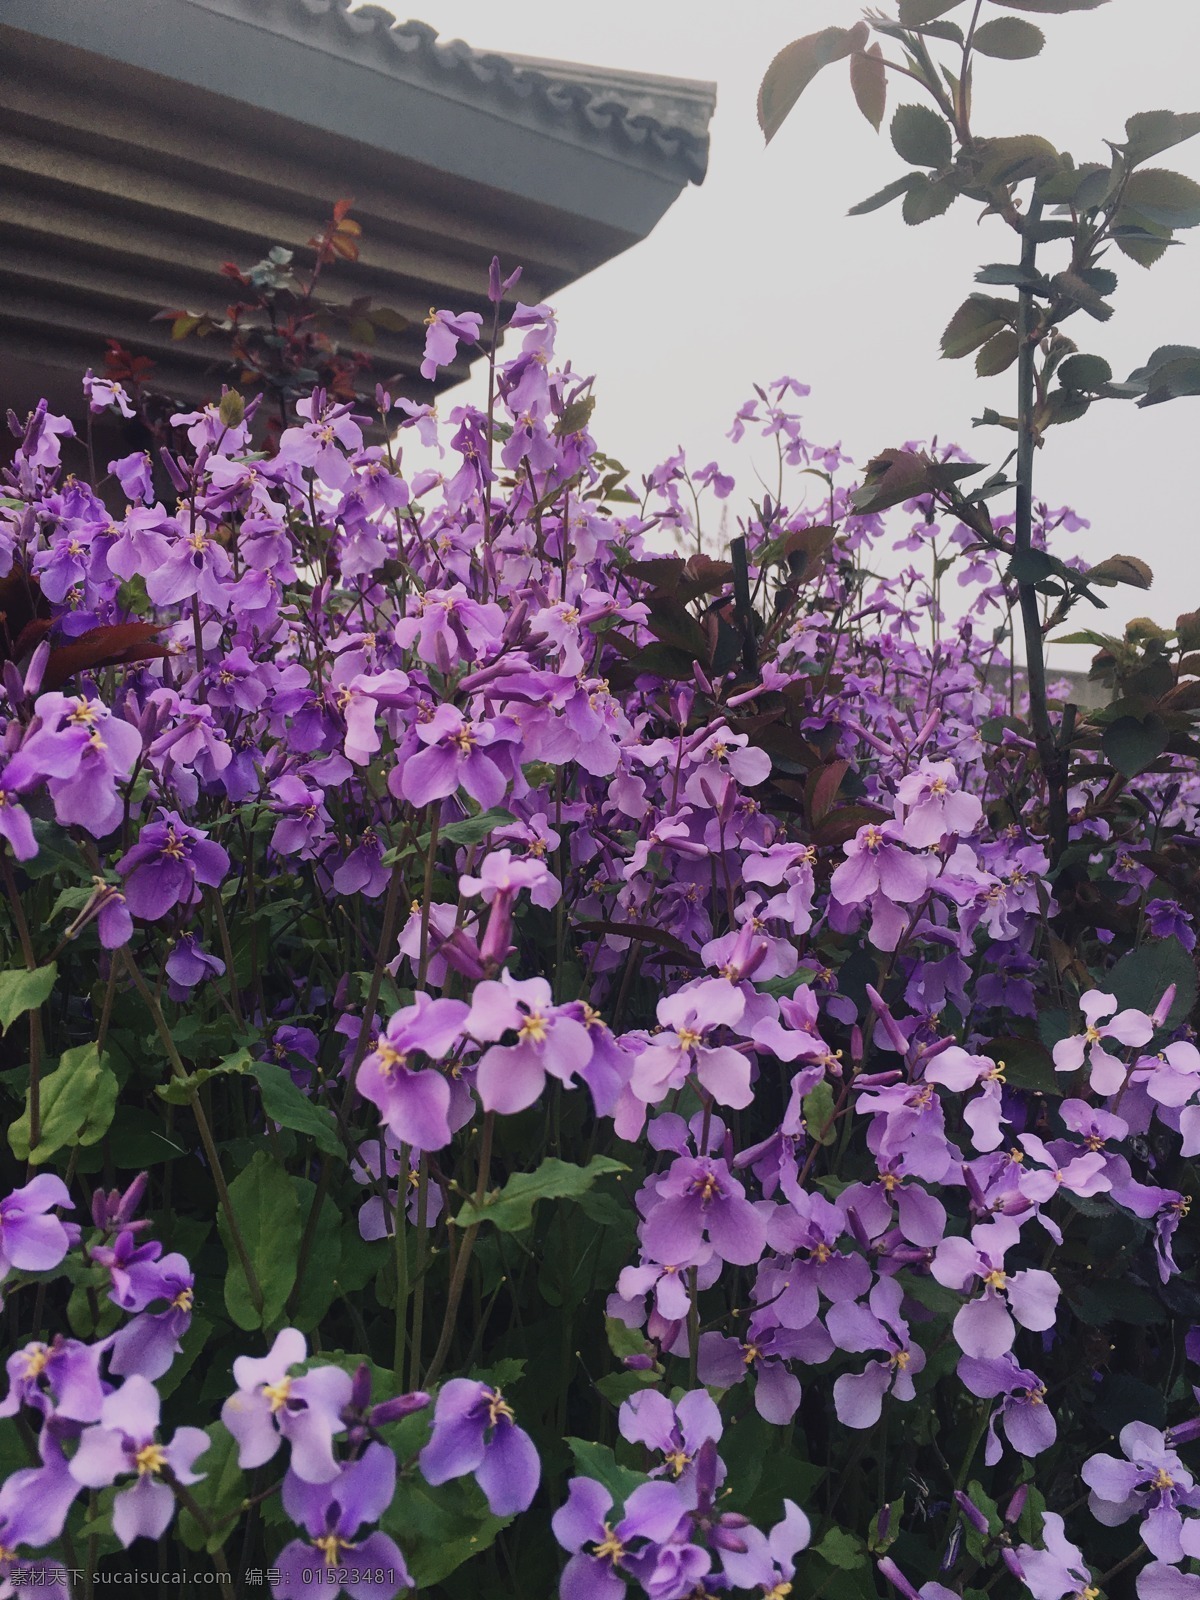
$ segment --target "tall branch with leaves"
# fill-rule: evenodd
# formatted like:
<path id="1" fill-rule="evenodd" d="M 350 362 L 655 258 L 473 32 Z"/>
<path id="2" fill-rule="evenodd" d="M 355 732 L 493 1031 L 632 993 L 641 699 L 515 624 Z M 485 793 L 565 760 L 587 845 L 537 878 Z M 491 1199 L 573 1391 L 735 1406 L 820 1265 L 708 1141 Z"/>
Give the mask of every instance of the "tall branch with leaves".
<path id="1" fill-rule="evenodd" d="M 1016 450 L 974 495 L 963 494 L 957 481 L 970 473 L 910 452 L 888 451 L 871 462 L 855 503 L 859 511 L 876 510 L 922 493 L 962 520 L 988 549 L 1007 554 L 1024 637 L 1031 727 L 1046 788 L 1046 825 L 1056 861 L 1067 848 L 1071 748 L 1099 742 L 1120 777 L 1135 776 L 1165 754 L 1193 749 L 1186 710 L 1170 701 L 1174 677 L 1151 674 L 1140 686 L 1117 684 L 1114 702 L 1089 720 L 1068 709 L 1057 730 L 1046 694 L 1045 639 L 1082 597 L 1102 606 L 1094 588 L 1120 583 L 1149 588 L 1150 569 L 1136 557 L 1114 556 L 1081 574 L 1032 541 L 1033 463 L 1050 427 L 1080 419 L 1100 400 L 1133 399 L 1141 407 L 1200 392 L 1200 348 L 1165 345 L 1120 383 L 1103 357 L 1085 352 L 1062 328 L 1080 313 L 1102 324 L 1112 316 L 1117 276 L 1103 261 L 1113 249 L 1146 269 L 1162 259 L 1179 230 L 1200 225 L 1200 183 L 1149 162 L 1200 131 L 1200 114 L 1155 110 L 1130 117 L 1123 141 L 1108 141 L 1108 160 L 1079 163 L 1038 134 L 983 136 L 973 127 L 973 75 L 977 56 L 1015 62 L 1038 55 L 1046 43 L 1041 27 L 1011 12 L 1056 14 L 1097 9 L 1105 0 L 899 0 L 896 18 L 871 10 L 852 28 L 831 27 L 791 43 L 772 62 L 759 89 L 759 122 L 770 142 L 808 85 L 825 65 L 848 59 L 855 103 L 878 132 L 885 117 L 889 74 L 917 85 L 930 103 L 901 103 L 889 122 L 892 145 L 911 170 L 850 210 L 860 216 L 899 199 L 905 223 L 916 225 L 943 214 L 959 199 L 973 201 L 1008 225 L 1020 241 L 1017 263 L 987 263 L 975 276 L 981 286 L 956 309 L 941 338 L 942 354 L 956 360 L 974 352 L 977 374 L 989 378 L 1015 367 L 1016 397 L 1012 415 L 986 408 L 975 423 L 1016 433 Z M 1100 646 L 1094 676 L 1112 679 L 1111 662 L 1129 643 L 1086 631 L 1067 638 Z M 994 529 L 986 502 L 997 494 L 1016 491 L 1012 537 Z M 1188 630 L 1182 617 L 1174 635 L 1179 649 Z M 1015 480 L 1004 476 L 1015 458 Z"/>

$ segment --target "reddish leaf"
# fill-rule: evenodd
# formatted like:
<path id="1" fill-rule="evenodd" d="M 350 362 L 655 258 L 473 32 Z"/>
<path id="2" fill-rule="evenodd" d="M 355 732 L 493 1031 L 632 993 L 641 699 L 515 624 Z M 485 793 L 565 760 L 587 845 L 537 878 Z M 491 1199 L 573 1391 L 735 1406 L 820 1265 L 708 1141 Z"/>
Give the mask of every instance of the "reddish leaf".
<path id="1" fill-rule="evenodd" d="M 856 54 L 851 58 L 850 75 L 852 90 L 859 109 L 878 133 L 886 106 L 886 71 L 884 66 L 881 47 L 875 42 L 864 52 Z"/>
<path id="2" fill-rule="evenodd" d="M 821 823 L 829 813 L 842 782 L 850 766 L 849 760 L 839 759 L 821 768 L 815 773 L 811 782 L 810 813 L 814 826 Z"/>
<path id="3" fill-rule="evenodd" d="M 84 633 L 70 643 L 52 648 L 43 679 L 43 689 L 56 690 L 78 673 L 84 670 L 164 657 L 170 653 L 168 647 L 157 642 L 156 637 L 161 630 L 157 625 L 145 623 L 127 623 L 99 626 Z"/>

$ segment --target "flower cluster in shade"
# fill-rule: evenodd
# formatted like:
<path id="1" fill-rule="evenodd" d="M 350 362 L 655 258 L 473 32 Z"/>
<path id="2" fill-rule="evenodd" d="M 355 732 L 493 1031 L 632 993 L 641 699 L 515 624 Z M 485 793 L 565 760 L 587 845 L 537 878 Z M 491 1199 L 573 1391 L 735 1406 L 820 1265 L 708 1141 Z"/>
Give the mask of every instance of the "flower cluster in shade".
<path id="1" fill-rule="evenodd" d="M 252 1014 L 262 1050 L 305 1093 L 356 1116 L 363 1238 L 386 1237 L 405 1213 L 435 1231 L 451 1187 L 409 1183 L 424 1155 L 446 1172 L 465 1131 L 569 1094 L 584 1097 L 589 1123 L 648 1154 L 634 1195 L 638 1251 L 607 1287 L 607 1316 L 643 1342 L 627 1369 L 648 1381 L 620 1405 L 619 1431 L 650 1463 L 626 1497 L 580 1473 L 553 1514 L 565 1600 L 731 1593 L 785 1597 L 811 1536 L 805 1509 L 789 1499 L 768 1527 L 721 1509 L 723 1428 L 749 1406 L 770 1426 L 790 1426 L 810 1385 L 827 1386 L 838 1425 L 863 1431 L 914 1402 L 931 1359 L 931 1307 L 951 1305 L 937 1359 L 981 1409 L 986 1464 L 1039 1457 L 1058 1437 L 1054 1400 L 1038 1371 L 1068 1315 L 1051 1260 L 1073 1200 L 1139 1220 L 1163 1286 L 1179 1277 L 1174 1240 L 1189 1203 L 1139 1152 L 1163 1139 L 1184 1159 L 1200 1155 L 1200 1053 L 1165 992 L 1136 1007 L 1102 986 L 1056 993 L 1061 1024 L 1043 1052 L 1060 1093 L 1049 1116 L 1007 1068 L 997 1040 L 1050 1009 L 1040 942 L 1056 891 L 1045 842 L 1020 804 L 1032 757 L 988 671 L 1012 589 L 1002 565 L 914 501 L 901 548 L 960 547 L 970 606 L 952 625 L 915 566 L 886 579 L 871 570 L 889 538 L 882 516 L 854 514 L 844 485 L 821 510 L 776 505 L 747 525 L 751 580 L 768 584 L 772 543 L 838 519 L 838 543 L 748 684 L 720 656 L 721 607 L 704 613 L 719 648 L 707 667 L 665 672 L 662 604 L 648 573 L 665 529 L 690 547 L 734 480 L 676 457 L 646 478 L 642 502 L 616 499 L 580 408 L 587 386 L 554 366 L 554 312 L 518 304 L 495 381 L 503 428 L 467 403 L 447 417 L 380 392 L 375 419 L 315 392 L 269 454 L 214 405 L 174 418 L 191 449 L 112 461 L 122 510 L 65 469 L 71 426 L 42 407 L 21 427 L 0 510 L 0 576 L 34 581 L 53 621 L 49 637 L 4 667 L 0 839 L 25 866 L 69 830 L 86 841 L 89 871 L 67 936 L 93 939 L 106 977 L 127 953 L 165 942 L 169 998 L 181 1005 L 234 976 L 212 912 L 237 894 L 246 845 L 233 823 L 253 812 L 271 871 L 310 879 L 327 906 L 398 903 L 395 861 L 407 831 L 444 864 L 446 887 L 401 906 L 387 968 L 402 1001 L 367 1012 L 349 982 Z M 120 1326 L 91 1345 L 65 1336 L 12 1353 L 2 1414 L 35 1425 L 39 1461 L 0 1487 L 4 1580 L 58 1537 L 79 1494 L 114 1486 L 113 1529 L 122 1543 L 160 1536 L 203 1469 L 209 1434 L 188 1426 L 163 1435 L 155 1383 L 171 1369 L 193 1312 L 192 1270 L 134 1220 L 140 1192 L 96 1197 L 91 1236 L 70 1221 L 72 1194 L 46 1173 L 0 1202 L 0 1281 L 56 1270 L 71 1252 L 103 1271 Z M 279 1600 L 330 1592 L 345 1553 L 396 1576 L 368 1588 L 382 1600 L 411 1584 L 402 1548 L 379 1526 L 394 1498 L 398 1464 L 380 1429 L 427 1406 L 430 1426 L 414 1467 L 431 1487 L 470 1477 L 499 1519 L 526 1512 L 540 1488 L 539 1455 L 502 1390 L 468 1374 L 373 1406 L 364 1376 L 309 1358 L 304 1334 L 287 1327 L 264 1354 L 238 1356 L 220 1418 L 247 1470 L 288 1454 L 281 1503 L 299 1532 L 280 1557 Z M 1138 1420 L 1080 1468 L 1095 1519 L 1108 1527 L 1134 1519 L 1152 1559 L 1138 1579 L 1141 1600 L 1176 1600 L 1200 1549 L 1200 1492 L 1176 1452 L 1191 1417 L 1166 1433 Z M 1115 874 L 1115 900 L 1137 912 L 1148 944 L 1194 945 L 1189 913 L 1093 811 L 1100 775 L 1072 792 L 1071 847 Z M 806 829 L 767 800 L 786 759 L 769 730 L 790 717 L 827 771 L 854 783 Z M 732 435 L 769 438 L 783 465 L 837 472 L 845 459 L 804 439 L 795 381 L 784 378 L 739 411 Z M 1009 1540 L 1005 1560 L 1036 1600 L 1090 1592 L 1088 1566 L 1051 1511 L 1036 1545 Z M 150 618 L 163 652 L 47 688 L 56 650 Z M 436 311 L 427 326 L 426 377 L 481 337 L 479 316 Z M 1182 771 L 1156 788 L 1164 834 L 1196 830 L 1200 783 Z M 543 927 L 570 930 L 581 961 L 571 985 L 530 961 Z M 650 954 L 655 1014 L 625 1025 L 629 974 Z M 852 1181 L 818 1186 L 813 1165 L 834 1140 L 856 1154 Z M 888 973 L 887 993 L 863 980 L 856 950 Z M 727 1299 L 697 1333 L 697 1298 Z M 93 406 L 122 405 L 120 390 L 93 385 Z M 701 552 L 685 566 L 698 583 L 716 566 Z M 1065 514 L 1040 510 L 1039 543 Z"/>

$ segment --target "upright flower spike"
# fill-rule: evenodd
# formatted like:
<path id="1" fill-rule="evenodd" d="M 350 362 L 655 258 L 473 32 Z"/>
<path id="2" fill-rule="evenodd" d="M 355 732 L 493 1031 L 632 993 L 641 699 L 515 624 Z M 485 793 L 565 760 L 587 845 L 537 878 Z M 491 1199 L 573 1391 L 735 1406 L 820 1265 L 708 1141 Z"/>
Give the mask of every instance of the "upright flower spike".
<path id="1" fill-rule="evenodd" d="M 419 1456 L 420 1469 L 427 1482 L 435 1486 L 472 1473 L 486 1497 L 493 1516 L 510 1516 L 529 1508 L 540 1480 L 540 1462 L 530 1437 L 515 1423 L 513 1410 L 499 1390 L 469 1379 L 453 1379 L 442 1386 L 436 1398 L 432 1435 Z"/>

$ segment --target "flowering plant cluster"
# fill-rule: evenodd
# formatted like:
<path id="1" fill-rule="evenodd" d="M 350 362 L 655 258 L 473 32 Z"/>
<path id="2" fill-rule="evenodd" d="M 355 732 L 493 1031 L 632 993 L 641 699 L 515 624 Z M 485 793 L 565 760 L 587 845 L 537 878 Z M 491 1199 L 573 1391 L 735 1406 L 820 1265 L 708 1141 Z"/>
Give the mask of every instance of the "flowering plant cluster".
<path id="1" fill-rule="evenodd" d="M 1200 1590 L 1200 1288 L 1189 1208 L 1200 1144 L 1200 1052 L 1196 1046 L 1197 616 L 1101 642 L 1095 673 L 1115 699 L 1066 729 L 1047 769 L 1038 685 L 1013 665 L 1013 623 L 1039 556 L 1079 594 L 1112 574 L 1049 554 L 1068 509 L 993 514 L 957 487 L 975 468 L 960 451 L 906 445 L 865 468 L 805 435 L 802 384 L 782 377 L 739 408 L 730 431 L 772 483 L 718 549 L 711 528 L 735 502 L 735 473 L 673 456 L 638 485 L 592 439 L 590 384 L 556 361 L 554 310 L 521 302 L 493 264 L 490 331 L 478 313 L 431 312 L 424 375 L 483 344 L 492 404 L 436 409 L 379 390 L 373 414 L 318 387 L 271 427 L 236 393 L 170 420 L 185 447 L 119 455 L 90 483 L 72 422 L 41 407 L 19 420 L 0 488 L 0 1092 L 5 1098 L 0 1245 L 7 1384 L 0 1402 L 0 1596 L 52 1583 L 83 1596 L 149 1562 L 278 1597 L 501 1594 L 647 1600 L 1021 1596 L 1195 1600 Z M 88 405 L 126 414 L 122 385 L 88 376 Z"/>

